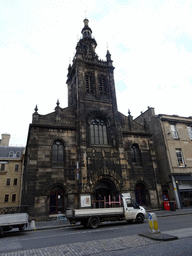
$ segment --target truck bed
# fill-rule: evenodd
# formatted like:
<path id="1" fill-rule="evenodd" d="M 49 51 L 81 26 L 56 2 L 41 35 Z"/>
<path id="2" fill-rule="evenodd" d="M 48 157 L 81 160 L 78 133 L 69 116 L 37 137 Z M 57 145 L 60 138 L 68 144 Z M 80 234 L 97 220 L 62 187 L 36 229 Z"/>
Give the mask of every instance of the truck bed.
<path id="1" fill-rule="evenodd" d="M 91 216 L 98 216 L 111 215 L 109 216 L 116 215 L 123 215 L 123 207 L 118 207 L 114 208 L 106 208 L 88 209 L 83 209 L 67 210 L 66 213 L 66 217 L 69 218 L 81 218 Z"/>
<path id="2" fill-rule="evenodd" d="M 28 214 L 26 213 L 19 213 L 17 214 L 6 214 L 0 215 L 0 227 L 12 225 L 14 226 L 15 225 L 27 224 L 28 222 Z"/>

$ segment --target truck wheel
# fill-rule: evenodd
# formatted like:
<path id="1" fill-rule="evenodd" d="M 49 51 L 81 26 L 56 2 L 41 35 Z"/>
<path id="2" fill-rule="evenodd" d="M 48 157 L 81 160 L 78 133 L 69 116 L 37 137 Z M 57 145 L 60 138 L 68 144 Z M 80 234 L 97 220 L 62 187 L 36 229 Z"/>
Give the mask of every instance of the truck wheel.
<path id="1" fill-rule="evenodd" d="M 3 229 L 4 228 L 0 227 L 0 238 L 3 237 Z"/>
<path id="2" fill-rule="evenodd" d="M 99 220 L 96 218 L 92 218 L 89 223 L 89 226 L 94 229 L 98 227 L 99 225 Z"/>
<path id="3" fill-rule="evenodd" d="M 143 223 L 144 219 L 144 216 L 142 214 L 138 214 L 136 218 L 136 222 L 139 223 Z"/>

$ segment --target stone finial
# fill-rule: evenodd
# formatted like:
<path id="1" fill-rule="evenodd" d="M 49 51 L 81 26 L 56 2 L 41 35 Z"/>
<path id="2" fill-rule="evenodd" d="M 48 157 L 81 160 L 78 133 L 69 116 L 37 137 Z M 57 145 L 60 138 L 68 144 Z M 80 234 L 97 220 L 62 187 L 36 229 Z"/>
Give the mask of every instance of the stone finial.
<path id="1" fill-rule="evenodd" d="M 79 42 L 78 42 L 76 47 L 76 51 L 77 53 L 81 53 L 81 47 Z"/>
<path id="2" fill-rule="evenodd" d="M 111 59 L 111 55 L 108 49 L 107 51 L 106 57 L 108 65 L 108 66 L 112 67 L 113 65 L 112 66 L 113 61 Z"/>
<path id="3" fill-rule="evenodd" d="M 128 123 L 130 130 L 132 129 L 133 125 L 133 116 L 132 118 L 131 113 L 129 109 L 128 110 Z"/>
<path id="4" fill-rule="evenodd" d="M 72 67 L 71 64 L 69 64 L 68 71 L 70 71 Z"/>
<path id="5" fill-rule="evenodd" d="M 37 104 L 34 110 L 35 110 L 35 113 L 38 113 L 38 109 Z"/>
<path id="6" fill-rule="evenodd" d="M 110 50 L 107 50 L 107 54 L 106 55 L 107 61 L 111 61 L 111 55 L 109 51 Z"/>
<path id="7" fill-rule="evenodd" d="M 34 108 L 35 112 L 33 113 L 33 117 L 32 121 L 33 123 L 37 123 L 39 120 L 38 108 L 36 104 L 35 110 Z"/>
<path id="8" fill-rule="evenodd" d="M 60 109 L 60 105 L 59 107 L 60 103 L 58 98 L 57 100 L 55 110 L 59 110 Z"/>

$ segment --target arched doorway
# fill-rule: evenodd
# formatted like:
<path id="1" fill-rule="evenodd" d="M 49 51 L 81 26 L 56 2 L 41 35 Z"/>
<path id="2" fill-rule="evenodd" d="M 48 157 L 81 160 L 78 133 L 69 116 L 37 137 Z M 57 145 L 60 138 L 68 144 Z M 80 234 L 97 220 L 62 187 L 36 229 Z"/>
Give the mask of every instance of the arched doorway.
<path id="1" fill-rule="evenodd" d="M 56 186 L 52 188 L 50 194 L 50 211 L 49 209 L 50 214 L 54 214 L 63 213 L 64 209 L 64 192 L 62 187 Z"/>
<path id="2" fill-rule="evenodd" d="M 103 179 L 101 180 L 96 184 L 95 189 L 95 197 L 96 201 L 99 200 L 104 200 L 104 197 L 107 201 L 108 200 L 110 195 L 111 199 L 112 199 L 118 195 L 118 190 L 117 192 L 116 187 L 112 181 L 108 179 Z M 103 203 L 102 206 L 103 208 Z"/>
<path id="3" fill-rule="evenodd" d="M 147 190 L 145 184 L 141 183 L 137 183 L 135 187 L 135 192 L 136 202 L 141 205 L 147 206 L 149 203 L 148 191 Z"/>

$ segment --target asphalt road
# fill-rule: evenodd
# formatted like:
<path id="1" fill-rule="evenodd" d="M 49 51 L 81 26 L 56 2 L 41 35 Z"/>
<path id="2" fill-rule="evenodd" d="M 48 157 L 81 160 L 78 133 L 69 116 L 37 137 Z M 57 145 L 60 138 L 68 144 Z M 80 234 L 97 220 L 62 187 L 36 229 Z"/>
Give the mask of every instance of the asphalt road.
<path id="1" fill-rule="evenodd" d="M 3 238 L 0 239 L 0 255 L 4 252 L 9 252 L 42 248 L 40 249 L 51 247 L 70 244 L 71 248 L 74 245 L 92 242 L 97 246 L 97 241 L 114 241 L 120 238 L 129 236 L 133 244 L 136 240 L 139 233 L 143 233 L 148 232 L 149 228 L 147 219 L 144 224 L 128 224 L 124 222 L 122 223 L 103 224 L 97 229 L 85 229 L 80 226 L 74 226 L 63 228 L 47 230 L 35 231 L 19 233 L 21 232 L 12 232 L 5 234 Z M 192 215 L 181 215 L 179 216 L 175 216 L 158 218 L 158 222 L 160 231 L 163 232 L 174 230 L 192 228 Z M 153 247 L 163 243 L 161 242 L 155 242 L 148 245 L 142 244 L 142 247 L 132 248 L 134 255 L 139 252 L 144 253 L 145 248 L 148 252 L 150 247 L 153 253 Z M 130 250 L 130 254 L 126 254 L 127 249 L 123 249 L 125 250 L 116 251 L 116 254 L 110 254 L 108 252 L 101 254 L 95 254 L 98 255 L 132 255 Z M 166 242 L 166 247 L 168 244 L 177 247 L 180 242 L 182 241 L 178 240 L 176 241 Z M 187 238 L 182 242 L 185 243 L 192 244 L 192 238 Z M 187 252 L 185 252 L 185 256 L 188 256 Z M 192 250 L 190 245 L 191 254 L 192 256 Z M 36 255 L 34 254 L 25 254 L 28 255 Z M 186 244 L 184 248 L 188 248 Z M 146 254 L 138 254 L 141 255 L 148 255 Z M 164 246 L 161 250 L 166 248 Z M 64 253 L 60 255 L 66 255 Z M 157 254 L 161 256 L 161 253 Z M 81 255 L 86 255 L 84 254 L 78 254 Z"/>

